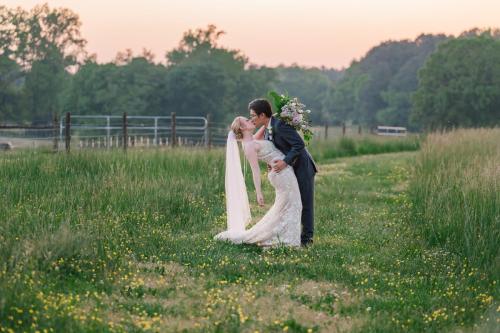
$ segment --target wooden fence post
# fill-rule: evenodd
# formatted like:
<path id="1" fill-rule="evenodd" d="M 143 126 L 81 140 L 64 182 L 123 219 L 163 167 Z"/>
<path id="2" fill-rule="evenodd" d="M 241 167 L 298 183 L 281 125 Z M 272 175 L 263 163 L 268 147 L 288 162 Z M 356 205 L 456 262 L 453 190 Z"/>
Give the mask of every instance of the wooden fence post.
<path id="1" fill-rule="evenodd" d="M 172 147 L 175 147 L 177 143 L 176 136 L 176 116 L 175 112 L 172 112 L 171 115 L 171 137 Z"/>
<path id="2" fill-rule="evenodd" d="M 344 121 L 342 124 L 342 136 L 345 136 L 346 132 L 346 126 Z"/>
<path id="3" fill-rule="evenodd" d="M 124 152 L 128 151 L 127 150 L 128 142 L 128 138 L 127 119 L 127 114 L 125 111 L 123 114 L 123 137 L 122 141 Z"/>
<path id="4" fill-rule="evenodd" d="M 358 134 L 361 135 L 362 133 L 362 128 L 360 124 L 358 127 Z"/>
<path id="5" fill-rule="evenodd" d="M 58 151 L 59 141 L 59 124 L 58 117 L 57 113 L 54 113 L 53 118 L 53 151 L 56 152 Z"/>
<path id="6" fill-rule="evenodd" d="M 207 145 L 208 149 L 211 149 L 212 147 L 212 135 L 211 126 L 212 128 L 211 119 L 211 114 L 207 114 Z"/>
<path id="7" fill-rule="evenodd" d="M 71 134 L 70 135 L 71 127 L 71 116 L 70 112 L 68 112 L 66 113 L 65 126 L 65 144 L 66 152 L 70 153 Z"/>
<path id="8" fill-rule="evenodd" d="M 324 136 L 325 142 L 328 138 L 328 123 L 325 124 L 325 129 Z"/>

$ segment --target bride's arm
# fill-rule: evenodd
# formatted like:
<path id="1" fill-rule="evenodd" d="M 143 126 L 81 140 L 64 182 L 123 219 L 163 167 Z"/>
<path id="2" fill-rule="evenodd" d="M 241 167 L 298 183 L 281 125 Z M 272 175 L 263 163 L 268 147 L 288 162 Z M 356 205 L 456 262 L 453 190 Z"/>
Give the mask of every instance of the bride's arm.
<path id="1" fill-rule="evenodd" d="M 256 140 L 262 140 L 264 137 L 265 126 L 261 126 L 261 128 L 253 135 L 253 139 Z"/>
<path id="2" fill-rule="evenodd" d="M 249 162 L 252 172 L 254 185 L 255 187 L 257 197 L 257 201 L 260 206 L 264 206 L 264 200 L 261 189 L 261 179 L 260 170 L 258 162 L 257 151 L 257 147 L 256 143 L 252 141 L 245 144 L 244 152 L 246 157 Z"/>

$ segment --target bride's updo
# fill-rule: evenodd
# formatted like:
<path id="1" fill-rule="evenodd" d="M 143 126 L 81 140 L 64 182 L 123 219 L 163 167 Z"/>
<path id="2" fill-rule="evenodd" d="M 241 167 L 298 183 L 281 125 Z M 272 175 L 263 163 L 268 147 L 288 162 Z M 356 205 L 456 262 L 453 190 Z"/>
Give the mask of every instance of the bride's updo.
<path id="1" fill-rule="evenodd" d="M 237 140 L 242 140 L 243 138 L 243 133 L 241 129 L 241 122 L 240 124 L 241 117 L 239 116 L 235 118 L 231 125 L 231 129 L 235 134 Z"/>

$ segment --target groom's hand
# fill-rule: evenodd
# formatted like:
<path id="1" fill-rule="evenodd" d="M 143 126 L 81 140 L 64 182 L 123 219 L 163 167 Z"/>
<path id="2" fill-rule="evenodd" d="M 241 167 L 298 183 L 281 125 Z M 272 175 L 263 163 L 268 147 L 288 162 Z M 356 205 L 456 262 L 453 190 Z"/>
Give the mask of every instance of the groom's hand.
<path id="1" fill-rule="evenodd" d="M 281 172 L 283 169 L 287 167 L 287 163 L 282 160 L 278 160 L 274 163 L 273 168 L 273 170 L 277 173 Z"/>

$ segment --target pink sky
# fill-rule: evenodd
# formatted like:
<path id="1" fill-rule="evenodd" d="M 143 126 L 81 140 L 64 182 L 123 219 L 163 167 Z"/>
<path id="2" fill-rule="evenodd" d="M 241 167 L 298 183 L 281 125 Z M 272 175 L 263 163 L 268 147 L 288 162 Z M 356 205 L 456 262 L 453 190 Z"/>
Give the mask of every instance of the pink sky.
<path id="1" fill-rule="evenodd" d="M 300 65 L 336 67 L 348 66 L 352 59 L 358 59 L 381 41 L 414 38 L 422 32 L 456 34 L 474 27 L 500 27 L 500 0 L 144 0 L 140 1 L 124 0 L 53 0 L 48 2 L 51 7 L 67 7 L 79 14 L 83 23 L 82 34 L 88 41 L 87 50 L 97 54 L 100 62 L 112 60 L 118 51 L 130 48 L 137 53 L 144 47 L 156 53 L 156 61 L 163 61 L 165 52 L 177 46 L 184 31 L 213 24 L 228 33 L 220 40 L 223 46 L 241 50 L 255 64 L 275 65 L 296 63 Z M 21 6 L 27 9 L 45 1 L 19 0 L 2 0 L 2 4 L 10 7 Z"/>

